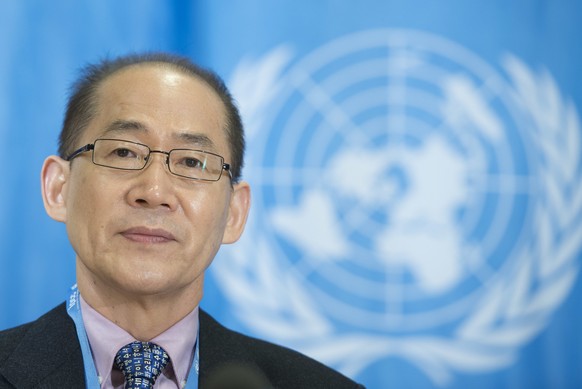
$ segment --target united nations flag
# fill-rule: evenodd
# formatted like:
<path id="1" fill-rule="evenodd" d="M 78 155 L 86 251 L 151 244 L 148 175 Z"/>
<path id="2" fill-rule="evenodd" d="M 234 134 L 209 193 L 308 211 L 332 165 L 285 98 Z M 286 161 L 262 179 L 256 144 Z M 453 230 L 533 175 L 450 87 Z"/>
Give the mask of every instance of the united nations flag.
<path id="1" fill-rule="evenodd" d="M 498 56 L 491 57 L 459 35 L 427 28 L 394 28 L 387 24 L 385 28 L 349 28 L 331 38 L 299 48 L 291 36 L 260 52 L 247 52 L 231 71 L 230 83 L 240 104 L 249 134 L 248 162 L 245 175 L 254 187 L 254 210 L 243 243 L 224 253 L 213 272 L 217 285 L 248 330 L 290 345 L 331 364 L 372 387 L 472 387 L 486 376 L 490 387 L 577 387 L 580 382 L 556 380 L 547 369 L 536 370 L 531 379 L 498 385 L 506 374 L 538 364 L 527 350 L 545 351 L 535 341 L 557 320 L 556 313 L 572 292 L 578 277 L 578 261 L 582 244 L 582 201 L 579 109 L 572 90 L 548 67 L 501 43 L 501 32 L 491 36 L 499 45 Z M 578 352 L 564 347 L 565 354 Z"/>

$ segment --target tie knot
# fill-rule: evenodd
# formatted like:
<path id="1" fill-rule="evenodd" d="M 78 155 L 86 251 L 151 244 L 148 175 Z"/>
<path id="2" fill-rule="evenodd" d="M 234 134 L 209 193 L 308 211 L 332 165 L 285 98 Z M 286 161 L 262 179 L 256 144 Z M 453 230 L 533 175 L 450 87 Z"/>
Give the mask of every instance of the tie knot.
<path id="1" fill-rule="evenodd" d="M 116 366 L 123 372 L 125 380 L 124 389 L 151 389 L 159 376 L 169 361 L 169 357 L 165 350 L 154 343 L 135 341 L 121 348 L 116 355 L 115 360 Z"/>

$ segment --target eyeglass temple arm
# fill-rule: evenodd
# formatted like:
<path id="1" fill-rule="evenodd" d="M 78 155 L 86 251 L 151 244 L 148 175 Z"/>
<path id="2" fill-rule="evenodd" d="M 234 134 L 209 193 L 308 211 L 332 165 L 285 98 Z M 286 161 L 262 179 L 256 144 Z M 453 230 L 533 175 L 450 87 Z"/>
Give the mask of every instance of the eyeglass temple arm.
<path id="1" fill-rule="evenodd" d="M 94 149 L 94 144 L 88 144 L 76 150 L 67 157 L 65 159 L 66 161 L 70 161 L 79 155 L 83 153 Z"/>
<path id="2" fill-rule="evenodd" d="M 233 178 L 231 170 L 231 168 L 230 164 L 226 163 L 223 163 L 222 169 L 228 172 L 230 179 L 232 180 Z"/>

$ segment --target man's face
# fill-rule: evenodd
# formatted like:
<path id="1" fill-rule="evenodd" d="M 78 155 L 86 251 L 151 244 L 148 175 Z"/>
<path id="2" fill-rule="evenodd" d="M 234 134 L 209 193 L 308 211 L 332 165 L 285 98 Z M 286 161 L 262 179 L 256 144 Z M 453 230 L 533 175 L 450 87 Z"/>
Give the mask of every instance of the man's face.
<path id="1" fill-rule="evenodd" d="M 91 161 L 91 152 L 78 156 L 68 167 L 64 161 L 62 194 L 56 201 L 62 200 L 63 208 L 51 216 L 66 223 L 69 238 L 77 255 L 77 277 L 80 288 L 106 287 L 130 295 L 165 294 L 187 289 L 200 293 L 204 270 L 209 266 L 221 244 L 235 242 L 242 231 L 249 201 L 237 202 L 237 191 L 243 186 L 248 199 L 248 187 L 243 183 L 232 188 L 227 173 L 217 182 L 202 182 L 177 177 L 170 174 L 165 163 L 165 154 L 154 153 L 145 169 L 140 171 L 122 171 L 94 165 Z M 200 80 L 171 69 L 149 64 L 130 67 L 111 76 L 99 87 L 97 113 L 82 136 L 80 147 L 99 138 L 115 138 L 146 144 L 153 150 L 170 150 L 176 148 L 203 149 L 223 156 L 228 164 L 230 156 L 226 135 L 224 106 L 214 91 Z"/>

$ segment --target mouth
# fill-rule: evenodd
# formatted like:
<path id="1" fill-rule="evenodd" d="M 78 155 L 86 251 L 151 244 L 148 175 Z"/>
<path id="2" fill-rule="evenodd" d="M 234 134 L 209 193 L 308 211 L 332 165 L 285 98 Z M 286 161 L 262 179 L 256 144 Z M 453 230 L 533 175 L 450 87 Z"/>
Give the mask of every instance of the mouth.
<path id="1" fill-rule="evenodd" d="M 176 240 L 173 234 L 163 229 L 154 229 L 143 227 L 134 227 L 121 232 L 121 235 L 125 238 L 131 241 L 139 243 L 148 243 L 153 244 L 166 243 L 171 242 Z"/>

